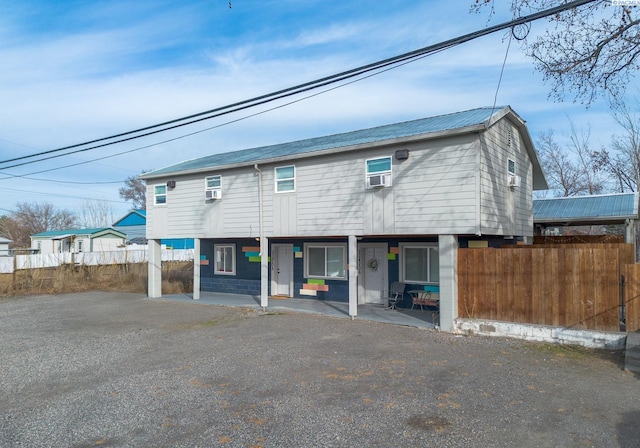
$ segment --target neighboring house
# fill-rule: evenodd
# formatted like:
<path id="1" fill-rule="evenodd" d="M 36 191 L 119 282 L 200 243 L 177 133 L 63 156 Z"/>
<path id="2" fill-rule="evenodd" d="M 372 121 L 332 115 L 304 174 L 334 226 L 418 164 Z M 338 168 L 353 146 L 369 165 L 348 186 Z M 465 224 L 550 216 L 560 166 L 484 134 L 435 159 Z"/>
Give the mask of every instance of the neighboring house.
<path id="1" fill-rule="evenodd" d="M 268 307 L 268 295 L 349 301 L 349 315 L 356 317 L 358 304 L 380 303 L 393 281 L 403 281 L 409 289 L 439 290 L 441 303 L 440 322 L 443 329 L 449 332 L 457 315 L 457 247 L 514 244 L 518 241 L 529 241 L 533 234 L 532 191 L 548 188 L 525 122 L 508 106 L 472 110 L 311 139 L 207 156 L 141 175 L 147 182 L 147 237 L 149 241 L 149 297 L 161 296 L 160 241 L 166 238 L 195 238 L 194 300 L 204 291 L 260 295 L 261 307 Z"/>
<path id="2" fill-rule="evenodd" d="M 112 228 L 127 234 L 127 244 L 131 240 L 141 241 L 138 239 L 143 238 L 146 240 L 146 211 L 143 209 L 133 209 L 124 216 L 114 223 L 112 224 Z"/>
<path id="3" fill-rule="evenodd" d="M 127 234 L 127 245 L 146 245 L 146 210 L 141 209 L 132 210 L 112 225 L 113 228 Z M 193 238 L 182 238 L 180 239 L 163 239 L 160 243 L 168 249 L 194 249 L 194 242 Z"/>
<path id="4" fill-rule="evenodd" d="M 111 228 L 92 228 L 88 229 L 82 229 L 49 231 L 31 235 L 31 248 L 43 254 L 54 253 L 63 253 L 67 252 L 74 253 L 89 252 L 114 251 L 125 244 L 126 238 L 126 234 Z"/>
<path id="5" fill-rule="evenodd" d="M 10 254 L 9 246 L 12 242 L 13 241 L 2 237 L 0 237 L 0 256 L 9 256 Z"/>

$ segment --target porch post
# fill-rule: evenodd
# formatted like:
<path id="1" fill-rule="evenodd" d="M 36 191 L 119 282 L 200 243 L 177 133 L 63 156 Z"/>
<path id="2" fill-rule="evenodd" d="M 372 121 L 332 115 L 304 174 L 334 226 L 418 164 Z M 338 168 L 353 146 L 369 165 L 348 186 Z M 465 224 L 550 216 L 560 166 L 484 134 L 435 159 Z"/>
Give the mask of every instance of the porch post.
<path id="1" fill-rule="evenodd" d="M 455 235 L 439 235 L 438 239 L 440 279 L 440 326 L 443 331 L 449 332 L 453 332 L 453 322 L 458 316 L 458 237 Z"/>
<path id="2" fill-rule="evenodd" d="M 162 297 L 162 287 L 161 252 L 161 245 L 160 240 L 154 239 L 148 239 L 148 298 L 157 298 Z"/>
<path id="3" fill-rule="evenodd" d="M 348 263 L 349 301 L 349 314 L 353 320 L 357 315 L 357 297 L 358 287 L 357 254 L 357 239 L 355 235 L 348 235 Z"/>
<path id="4" fill-rule="evenodd" d="M 625 235 L 625 242 L 628 243 L 633 244 L 634 250 L 634 261 L 636 258 L 636 220 L 632 219 L 627 219 L 625 223 L 626 230 Z"/>
<path id="5" fill-rule="evenodd" d="M 200 281 L 201 269 L 200 271 L 201 240 L 198 238 L 194 238 L 194 265 L 193 288 L 193 300 L 200 300 Z"/>
<path id="6" fill-rule="evenodd" d="M 268 238 L 262 236 L 260 239 L 260 246 L 261 268 L 261 299 L 260 301 L 262 309 L 265 310 L 268 306 L 268 281 L 269 277 L 268 258 Z"/>

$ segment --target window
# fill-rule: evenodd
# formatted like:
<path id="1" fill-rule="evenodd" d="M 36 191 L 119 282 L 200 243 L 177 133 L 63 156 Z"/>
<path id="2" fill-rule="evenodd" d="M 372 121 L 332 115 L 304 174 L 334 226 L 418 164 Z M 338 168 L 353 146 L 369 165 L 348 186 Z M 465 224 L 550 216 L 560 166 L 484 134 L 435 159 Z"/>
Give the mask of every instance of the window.
<path id="1" fill-rule="evenodd" d="M 366 160 L 366 184 L 367 188 L 386 187 L 391 186 L 392 158 L 390 157 L 386 157 Z"/>
<path id="2" fill-rule="evenodd" d="M 80 240 L 78 242 L 78 253 L 82 253 L 83 251 L 83 242 L 84 241 Z"/>
<path id="3" fill-rule="evenodd" d="M 167 200 L 166 191 L 167 188 L 166 185 L 156 185 L 154 188 L 154 200 L 155 205 L 161 205 L 166 204 Z"/>
<path id="4" fill-rule="evenodd" d="M 510 159 L 508 159 L 508 175 L 515 176 L 516 174 L 516 164 L 514 160 Z"/>
<path id="5" fill-rule="evenodd" d="M 376 159 L 370 159 L 366 161 L 366 169 L 367 175 L 374 174 L 378 174 L 391 173 L 392 160 L 390 156 Z"/>
<path id="6" fill-rule="evenodd" d="M 221 189 L 221 178 L 220 174 L 215 176 L 210 176 L 205 178 L 205 189 L 208 190 Z"/>
<path id="7" fill-rule="evenodd" d="M 432 244 L 418 243 L 400 243 L 401 253 L 401 276 L 404 283 L 419 284 L 426 284 L 439 283 L 439 262 L 438 247 Z"/>
<path id="8" fill-rule="evenodd" d="M 307 243 L 305 246 L 305 277 L 335 279 L 346 279 L 346 244 L 338 243 Z"/>
<path id="9" fill-rule="evenodd" d="M 214 245 L 215 259 L 215 265 L 214 270 L 215 274 L 231 275 L 235 275 L 235 245 Z"/>
<path id="10" fill-rule="evenodd" d="M 275 188 L 276 192 L 290 192 L 295 191 L 295 166 L 291 165 L 290 166 L 278 167 L 275 168 Z"/>

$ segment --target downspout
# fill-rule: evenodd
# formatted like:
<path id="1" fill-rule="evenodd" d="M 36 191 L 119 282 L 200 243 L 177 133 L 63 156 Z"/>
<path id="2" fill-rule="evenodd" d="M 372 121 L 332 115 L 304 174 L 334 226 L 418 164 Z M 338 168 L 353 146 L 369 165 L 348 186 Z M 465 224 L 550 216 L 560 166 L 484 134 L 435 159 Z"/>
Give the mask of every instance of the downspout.
<path id="1" fill-rule="evenodd" d="M 482 186 L 481 177 L 482 155 L 482 135 L 478 133 L 476 156 L 475 182 L 476 198 L 476 211 L 475 215 L 476 223 L 476 236 L 482 236 L 482 226 L 481 222 L 482 216 L 481 206 L 482 202 L 482 192 L 481 190 Z"/>
<path id="2" fill-rule="evenodd" d="M 259 181 L 258 183 L 259 207 L 259 236 L 261 241 L 264 235 L 263 222 L 263 215 L 262 180 L 262 172 L 259 168 L 257 164 L 254 164 L 254 168 L 257 172 Z M 259 255 L 262 256 L 262 247 Z"/>
<path id="3" fill-rule="evenodd" d="M 258 178 L 259 226 L 260 249 L 261 269 L 261 307 L 265 312 L 268 305 L 268 246 L 267 246 L 264 234 L 263 203 L 262 180 L 262 171 L 259 169 L 258 164 L 254 164 L 254 168 L 258 174 Z"/>

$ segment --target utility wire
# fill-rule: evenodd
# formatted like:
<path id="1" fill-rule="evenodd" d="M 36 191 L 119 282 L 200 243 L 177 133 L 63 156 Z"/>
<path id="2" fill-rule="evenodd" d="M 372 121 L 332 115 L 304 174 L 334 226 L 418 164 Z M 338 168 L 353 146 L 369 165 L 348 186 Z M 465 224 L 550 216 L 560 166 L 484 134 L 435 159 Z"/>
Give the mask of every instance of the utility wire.
<path id="1" fill-rule="evenodd" d="M 85 164 L 134 152 L 174 141 L 228 125 L 237 122 L 256 116 L 299 102 L 360 81 L 409 63 L 414 61 L 409 61 L 397 66 L 388 68 L 382 71 L 335 86 L 280 105 L 251 114 L 232 120 L 213 126 L 196 131 L 173 138 L 143 146 L 102 157 L 76 163 L 29 173 L 21 175 L 17 175 L 5 173 L 8 177 L 0 178 L 2 180 L 9 178 L 28 178 L 27 176 L 49 172 Z M 428 57 L 426 54 L 420 58 Z M 115 183 L 113 182 L 103 182 L 106 183 Z"/>
<path id="2" fill-rule="evenodd" d="M 416 50 L 329 76 L 271 93 L 210 110 L 122 133 L 90 141 L 20 157 L 2 160 L 0 164 L 8 163 L 63 151 L 110 140 L 119 139 L 114 141 L 67 153 L 60 156 L 91 150 L 151 135 L 242 110 L 341 81 L 372 71 L 402 62 L 407 61 L 458 45 L 489 34 L 546 17 L 596 1 L 597 0 L 577 0 L 506 22 Z M 22 163 L 4 167 L 6 169 L 21 166 L 27 163 Z M 42 158 L 28 163 L 36 163 L 50 158 Z"/>

